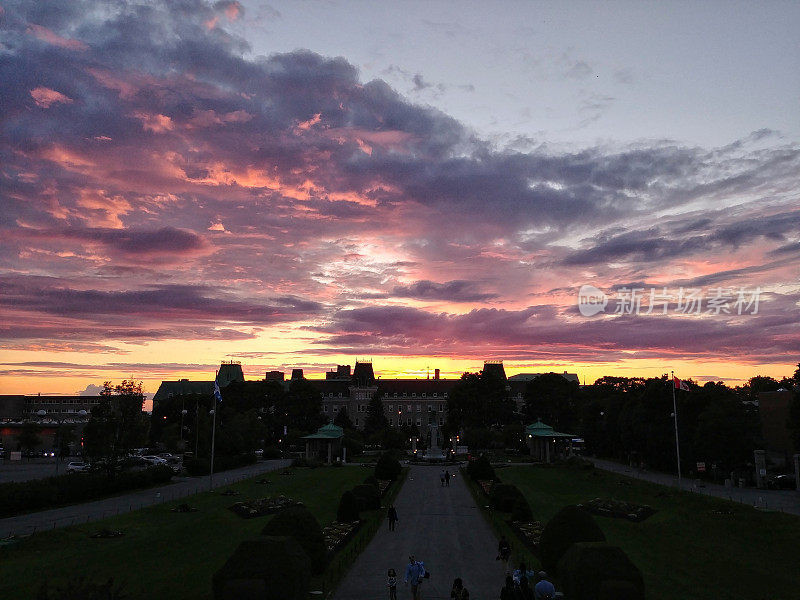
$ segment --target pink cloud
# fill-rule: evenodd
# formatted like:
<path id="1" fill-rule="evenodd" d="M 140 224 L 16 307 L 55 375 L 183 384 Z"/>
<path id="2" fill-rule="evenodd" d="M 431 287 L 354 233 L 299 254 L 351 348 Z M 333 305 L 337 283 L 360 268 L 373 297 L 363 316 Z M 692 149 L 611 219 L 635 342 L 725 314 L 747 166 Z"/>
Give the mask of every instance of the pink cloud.
<path id="1" fill-rule="evenodd" d="M 44 108 L 48 108 L 53 104 L 60 103 L 69 104 L 73 102 L 73 99 L 59 92 L 46 87 L 40 86 L 30 91 L 31 96 L 39 107 Z"/>
<path id="2" fill-rule="evenodd" d="M 27 31 L 35 37 L 52 45 L 71 50 L 80 51 L 85 51 L 89 49 L 88 45 L 80 40 L 65 38 L 58 35 L 49 29 L 40 25 L 34 24 L 30 24 Z"/>

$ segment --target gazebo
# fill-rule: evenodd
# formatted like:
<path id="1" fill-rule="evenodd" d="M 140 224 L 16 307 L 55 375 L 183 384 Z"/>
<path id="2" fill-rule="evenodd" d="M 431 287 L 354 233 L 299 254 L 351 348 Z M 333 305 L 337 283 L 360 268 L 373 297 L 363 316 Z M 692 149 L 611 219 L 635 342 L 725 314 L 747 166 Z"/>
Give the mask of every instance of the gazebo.
<path id="1" fill-rule="evenodd" d="M 305 456 L 308 459 L 317 459 L 325 462 L 331 464 L 334 456 L 341 456 L 342 450 L 342 442 L 344 435 L 342 427 L 330 423 L 320 428 L 316 433 L 303 437 L 306 445 Z"/>
<path id="2" fill-rule="evenodd" d="M 548 425 L 537 419 L 537 422 L 527 426 L 525 430 L 526 442 L 532 456 L 541 461 L 548 463 L 552 462 L 554 457 L 565 452 L 565 447 L 568 454 L 572 454 L 572 440 L 577 437 L 573 434 L 558 432 Z"/>

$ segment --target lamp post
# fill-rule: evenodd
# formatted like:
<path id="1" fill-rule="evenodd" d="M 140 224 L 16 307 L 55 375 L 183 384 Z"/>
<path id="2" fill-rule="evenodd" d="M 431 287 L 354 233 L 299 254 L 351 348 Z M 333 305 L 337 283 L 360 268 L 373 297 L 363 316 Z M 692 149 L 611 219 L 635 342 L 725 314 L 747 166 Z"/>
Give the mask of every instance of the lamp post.
<path id="1" fill-rule="evenodd" d="M 215 445 L 215 434 L 216 412 L 216 407 L 209 412 L 213 415 L 212 424 L 212 440 L 211 449 L 210 472 L 210 485 L 209 489 L 213 490 L 214 459 Z"/>
<path id="2" fill-rule="evenodd" d="M 673 409 L 673 413 L 676 445 L 677 475 L 678 473 L 678 488 L 681 489 L 681 470 L 680 455 L 678 429 L 678 419 L 675 392 L 675 383 L 674 372 L 671 372 L 672 378 L 671 376 L 670 384 L 672 389 Z"/>
<path id="3" fill-rule="evenodd" d="M 181 412 L 180 429 L 180 443 L 179 448 L 181 453 L 185 452 L 184 443 L 184 418 L 188 411 L 182 408 Z M 183 400 L 182 405 L 183 407 Z"/>
<path id="4" fill-rule="evenodd" d="M 59 469 L 60 447 L 59 449 L 60 433 L 60 429 L 64 419 L 62 416 L 55 419 L 57 424 L 56 433 L 54 437 L 54 447 L 55 475 L 58 476 Z M 47 414 L 44 409 L 39 409 L 36 414 L 41 418 L 44 418 Z M 88 414 L 86 410 L 82 409 L 77 412 L 78 417 L 84 417 Z"/>

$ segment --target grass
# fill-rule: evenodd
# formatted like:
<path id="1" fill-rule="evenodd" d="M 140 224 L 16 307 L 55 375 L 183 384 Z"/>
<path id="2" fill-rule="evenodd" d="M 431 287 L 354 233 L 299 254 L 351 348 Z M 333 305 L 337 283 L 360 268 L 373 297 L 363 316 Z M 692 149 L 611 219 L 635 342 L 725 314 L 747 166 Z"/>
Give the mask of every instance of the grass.
<path id="1" fill-rule="evenodd" d="M 505 482 L 517 485 L 529 501 L 534 517 L 544 523 L 565 505 L 580 503 L 599 497 L 650 505 L 659 512 L 640 523 L 604 517 L 595 517 L 610 543 L 620 546 L 643 573 L 648 600 L 705 600 L 711 598 L 718 600 L 767 600 L 800 598 L 798 583 L 800 561 L 797 556 L 797 541 L 800 537 L 800 517 L 780 513 L 765 512 L 724 500 L 676 490 L 600 470 L 583 470 L 564 467 L 509 467 L 498 470 L 498 476 Z"/>
<path id="2" fill-rule="evenodd" d="M 38 534 L 17 545 L 0 550 L 0 598 L 7 600 L 34 598 L 41 583 L 46 579 L 56 585 L 73 576 L 84 574 L 91 580 L 104 581 L 110 578 L 123 586 L 128 598 L 169 598 L 173 600 L 203 600 L 211 598 L 211 576 L 224 563 L 241 541 L 257 537 L 270 516 L 244 520 L 226 508 L 235 502 L 248 499 L 280 494 L 302 500 L 323 525 L 333 521 L 341 494 L 364 480 L 370 472 L 367 468 L 343 467 L 341 468 L 291 469 L 291 475 L 282 475 L 278 472 L 266 474 L 271 484 L 256 484 L 260 476 L 234 484 L 229 487 L 241 493 L 237 496 L 223 496 L 220 492 L 206 493 L 92 523 Z M 88 535 L 102 528 L 124 531 L 125 537 L 111 539 L 91 539 Z M 200 510 L 192 513 L 172 513 L 170 509 L 184 502 Z"/>

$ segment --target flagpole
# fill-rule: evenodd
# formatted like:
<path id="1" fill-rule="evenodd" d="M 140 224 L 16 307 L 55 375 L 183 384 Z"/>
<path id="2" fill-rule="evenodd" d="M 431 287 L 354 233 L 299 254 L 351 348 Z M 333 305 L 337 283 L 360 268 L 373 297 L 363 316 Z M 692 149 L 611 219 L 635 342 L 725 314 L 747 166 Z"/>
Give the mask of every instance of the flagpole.
<path id="1" fill-rule="evenodd" d="M 671 371 L 672 376 L 671 381 L 673 405 L 674 426 L 675 430 L 676 450 L 678 481 L 678 486 L 681 490 L 681 469 L 679 445 L 678 428 L 678 419 L 676 403 L 674 371 Z"/>
<path id="2" fill-rule="evenodd" d="M 217 406 L 217 397 L 215 392 L 213 404 L 212 431 L 211 459 L 210 464 L 210 478 L 209 489 L 213 491 L 214 458 L 215 446 L 215 429 Z M 218 385 L 217 381 L 218 371 L 215 377 L 215 386 Z M 674 395 L 674 389 L 673 392 Z"/>

